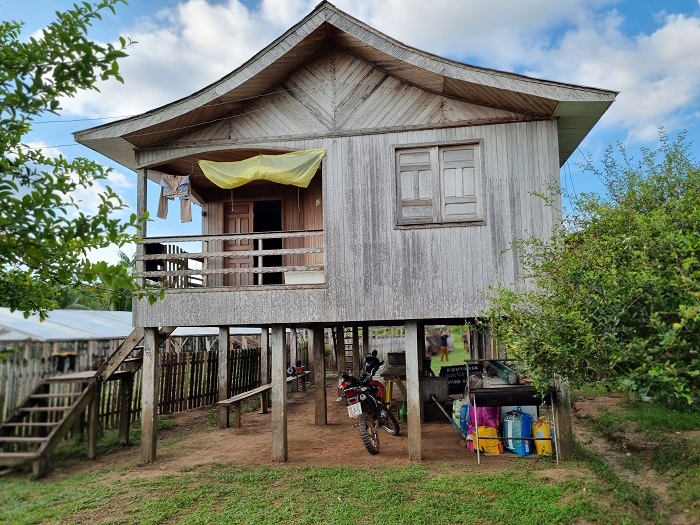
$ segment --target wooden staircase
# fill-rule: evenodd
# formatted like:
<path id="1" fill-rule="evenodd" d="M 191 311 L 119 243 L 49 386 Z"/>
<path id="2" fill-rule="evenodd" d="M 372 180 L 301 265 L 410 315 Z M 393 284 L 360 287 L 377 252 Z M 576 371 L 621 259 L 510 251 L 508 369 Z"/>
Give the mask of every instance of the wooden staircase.
<path id="1" fill-rule="evenodd" d="M 33 475 L 37 479 L 45 474 L 49 455 L 70 432 L 83 432 L 84 415 L 87 411 L 87 457 L 93 459 L 96 455 L 100 385 L 105 381 L 122 380 L 120 391 L 124 410 L 120 416 L 120 441 L 126 445 L 128 441 L 130 408 L 134 373 L 141 367 L 140 349 L 139 345 L 143 339 L 143 328 L 136 328 L 108 358 L 98 370 L 59 375 L 42 380 L 8 419 L 0 425 L 0 471 L 31 462 Z M 174 331 L 175 327 L 165 327 L 159 331 L 161 342 Z"/>

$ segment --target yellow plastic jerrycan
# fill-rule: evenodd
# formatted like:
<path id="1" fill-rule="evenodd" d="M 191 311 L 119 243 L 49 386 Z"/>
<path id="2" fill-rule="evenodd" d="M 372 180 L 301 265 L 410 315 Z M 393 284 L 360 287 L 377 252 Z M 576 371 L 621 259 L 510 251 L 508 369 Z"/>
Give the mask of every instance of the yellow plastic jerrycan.
<path id="1" fill-rule="evenodd" d="M 541 439 L 544 438 L 549 439 L 551 436 L 551 430 L 549 422 L 547 421 L 545 417 L 541 417 L 533 423 L 532 429 L 532 433 L 537 454 L 541 456 L 552 456 L 552 441 Z"/>

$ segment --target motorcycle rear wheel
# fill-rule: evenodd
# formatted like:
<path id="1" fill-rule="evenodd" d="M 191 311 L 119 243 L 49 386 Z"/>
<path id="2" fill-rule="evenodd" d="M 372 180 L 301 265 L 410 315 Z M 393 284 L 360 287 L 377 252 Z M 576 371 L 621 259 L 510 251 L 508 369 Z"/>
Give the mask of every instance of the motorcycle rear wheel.
<path id="1" fill-rule="evenodd" d="M 389 434 L 393 436 L 398 436 L 400 433 L 400 427 L 399 423 L 396 419 L 392 412 L 387 408 L 384 407 L 380 409 L 380 416 L 379 420 L 381 428 Z"/>
<path id="2" fill-rule="evenodd" d="M 358 418 L 358 425 L 361 438 L 365 447 L 369 453 L 375 455 L 379 453 L 379 436 L 377 431 L 376 418 L 372 418 L 371 415 L 363 413 Z"/>

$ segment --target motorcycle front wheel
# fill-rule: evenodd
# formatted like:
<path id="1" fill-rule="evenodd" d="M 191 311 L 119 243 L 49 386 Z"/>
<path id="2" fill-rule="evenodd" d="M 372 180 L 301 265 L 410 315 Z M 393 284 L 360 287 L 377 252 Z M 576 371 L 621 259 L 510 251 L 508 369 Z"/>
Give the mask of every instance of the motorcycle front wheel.
<path id="1" fill-rule="evenodd" d="M 400 426 L 398 422 L 392 412 L 386 407 L 382 407 L 380 410 L 380 417 L 379 419 L 380 427 L 384 430 L 389 434 L 393 436 L 398 436 L 400 432 Z"/>
<path id="2" fill-rule="evenodd" d="M 371 415 L 363 413 L 358 418 L 358 425 L 361 438 L 365 447 L 369 453 L 375 455 L 379 453 L 379 438 L 377 430 L 376 419 L 371 417 Z"/>

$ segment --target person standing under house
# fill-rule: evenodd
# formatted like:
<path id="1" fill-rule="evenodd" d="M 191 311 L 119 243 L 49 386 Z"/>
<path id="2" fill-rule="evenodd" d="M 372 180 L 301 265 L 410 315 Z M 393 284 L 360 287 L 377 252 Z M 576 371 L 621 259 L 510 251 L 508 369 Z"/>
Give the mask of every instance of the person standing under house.
<path id="1" fill-rule="evenodd" d="M 467 330 L 464 330 L 461 337 L 462 339 L 464 349 L 468 356 L 470 356 L 471 355 L 469 345 L 469 334 Z"/>
<path id="2" fill-rule="evenodd" d="M 440 336 L 440 361 L 442 362 L 444 356 L 445 361 L 449 361 L 448 351 L 449 351 L 448 345 L 448 341 L 449 333 L 446 329 L 443 329 Z"/>

